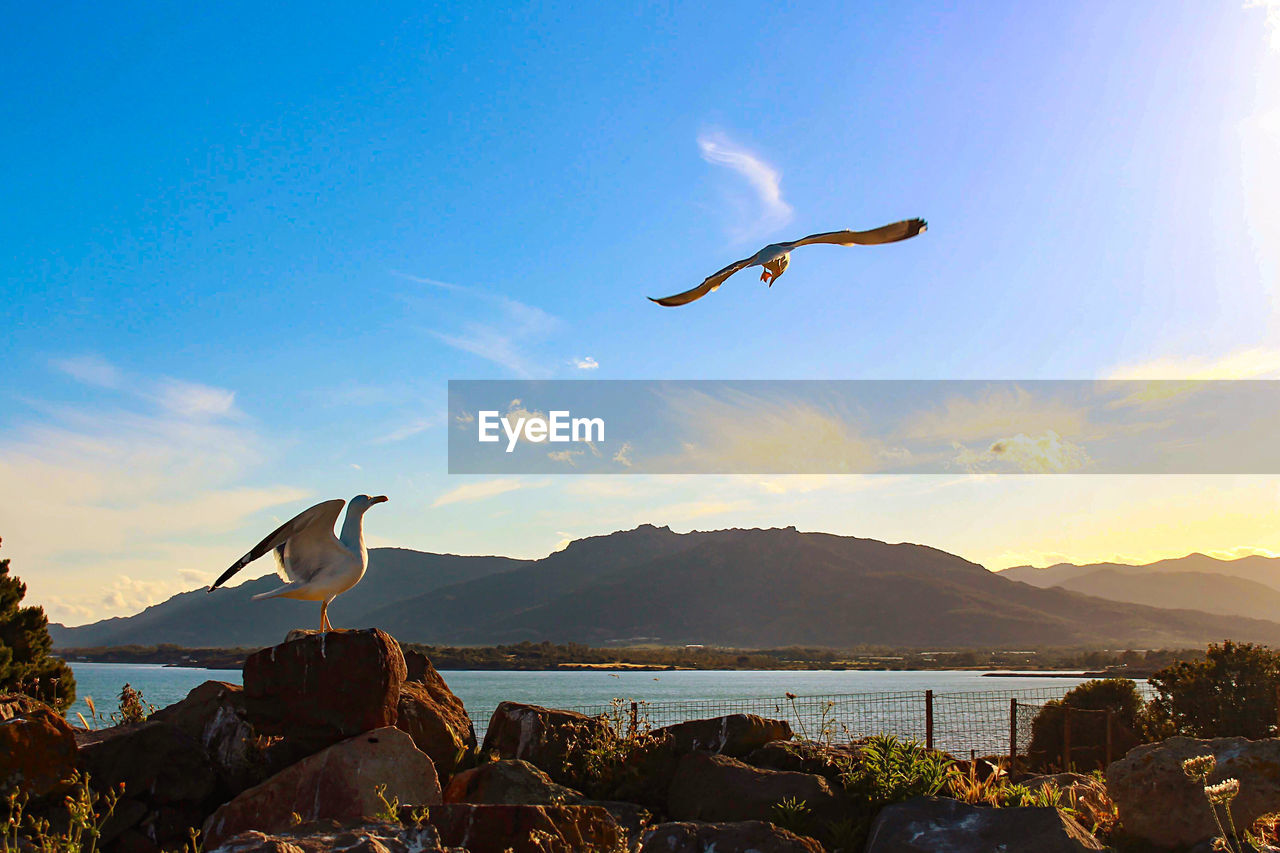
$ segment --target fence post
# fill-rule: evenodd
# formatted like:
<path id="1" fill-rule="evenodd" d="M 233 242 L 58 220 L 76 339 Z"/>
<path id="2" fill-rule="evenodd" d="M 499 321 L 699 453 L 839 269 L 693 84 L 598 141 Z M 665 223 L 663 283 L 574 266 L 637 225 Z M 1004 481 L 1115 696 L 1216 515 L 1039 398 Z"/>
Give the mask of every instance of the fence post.
<path id="1" fill-rule="evenodd" d="M 1113 718 L 1114 714 L 1113 709 L 1109 708 L 1106 711 L 1105 753 L 1105 766 L 1109 766 L 1112 762 L 1113 754 Z"/>
<path id="2" fill-rule="evenodd" d="M 1017 758 L 1018 751 L 1017 736 L 1017 698 L 1010 698 L 1009 724 L 1010 766 L 1012 767 Z"/>
<path id="3" fill-rule="evenodd" d="M 1276 700 L 1277 724 L 1276 735 L 1280 738 L 1280 684 L 1278 684 L 1276 688 Z"/>
<path id="4" fill-rule="evenodd" d="M 926 690 L 925 695 L 926 729 L 926 747 L 931 750 L 934 748 L 934 715 L 933 694 L 933 690 Z"/>
<path id="5" fill-rule="evenodd" d="M 1071 712 L 1072 710 L 1070 705 L 1063 705 L 1063 724 L 1064 728 L 1063 741 L 1063 772 L 1070 772 L 1071 768 Z"/>
<path id="6" fill-rule="evenodd" d="M 630 732 L 632 736 L 638 735 L 638 702 L 633 700 L 630 704 Z"/>

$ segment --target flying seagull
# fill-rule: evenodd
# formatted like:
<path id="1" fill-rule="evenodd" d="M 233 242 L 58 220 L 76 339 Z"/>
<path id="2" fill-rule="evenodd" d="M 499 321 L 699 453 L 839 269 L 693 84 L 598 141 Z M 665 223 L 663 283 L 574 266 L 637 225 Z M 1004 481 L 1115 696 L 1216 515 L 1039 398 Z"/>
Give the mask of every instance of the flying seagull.
<path id="1" fill-rule="evenodd" d="M 253 596 L 253 600 L 281 597 L 321 602 L 321 631 L 335 630 L 327 618 L 327 608 L 334 598 L 357 584 L 367 570 L 368 556 L 364 541 L 362 523 L 363 515 L 371 506 L 389 500 L 384 496 L 358 495 L 350 500 L 340 536 L 334 536 L 334 525 L 346 502 L 340 499 L 325 501 L 307 509 L 274 531 L 224 572 L 207 591 L 214 591 L 246 565 L 263 556 L 269 551 L 274 551 L 279 577 L 288 583 L 276 589 Z"/>
<path id="2" fill-rule="evenodd" d="M 678 306 L 692 302 L 719 288 L 730 276 L 746 268 L 758 265 L 764 268 L 760 278 L 770 285 L 788 268 L 791 252 L 797 247 L 821 243 L 847 246 L 856 245 L 874 245 L 896 242 L 910 238 L 926 230 L 928 224 L 922 219 L 917 218 L 898 222 L 868 231 L 839 231 L 814 234 L 795 241 L 770 244 L 751 257 L 733 263 L 704 280 L 701 284 L 687 291 L 660 299 L 649 298 L 662 306 Z"/>

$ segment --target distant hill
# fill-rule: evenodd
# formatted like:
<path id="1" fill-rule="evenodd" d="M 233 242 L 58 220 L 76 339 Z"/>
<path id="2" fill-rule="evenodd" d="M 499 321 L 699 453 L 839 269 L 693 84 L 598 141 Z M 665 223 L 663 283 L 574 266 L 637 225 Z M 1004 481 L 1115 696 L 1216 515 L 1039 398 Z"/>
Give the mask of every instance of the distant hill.
<path id="1" fill-rule="evenodd" d="M 190 647 L 264 646 L 280 642 L 288 631 L 297 627 L 319 627 L 317 603 L 280 599 L 250 602 L 252 596 L 278 587 L 282 581 L 273 573 L 209 595 L 204 589 L 178 594 L 133 616 L 105 620 L 79 627 L 66 627 L 53 622 L 48 628 L 56 648 L 104 646 L 174 644 Z M 528 561 L 507 558 L 440 555 L 395 548 L 371 549 L 369 569 L 361 583 L 338 599 L 330 609 L 330 617 L 338 627 L 364 626 L 364 614 L 406 594 L 416 595 L 436 588 L 521 567 Z"/>
<path id="2" fill-rule="evenodd" d="M 1170 572 L 1136 573 L 1120 572 L 1113 569 L 1103 569 L 1072 578 L 1060 584 L 1060 588 L 1115 601 L 1139 603 L 1164 608 L 1198 609 L 1210 613 L 1237 615 L 1261 619 L 1280 619 L 1280 590 L 1243 578 L 1205 572 Z"/>
<path id="3" fill-rule="evenodd" d="M 1163 560 L 1147 564 L 1133 565 L 1108 562 L 1078 565 L 1067 563 L 1061 563 L 1042 568 L 1027 565 L 1008 568 L 998 572 L 1001 576 L 1041 587 L 1057 586 L 1074 579 L 1102 570 L 1108 570 L 1122 574 L 1203 573 L 1214 575 L 1225 575 L 1265 585 L 1280 592 L 1280 558 L 1253 555 L 1233 560 L 1222 560 L 1198 552 L 1183 557 Z"/>
<path id="4" fill-rule="evenodd" d="M 1038 588 L 933 548 L 785 529 L 677 533 L 645 524 L 633 530 L 578 541 L 537 562 L 374 550 L 367 578 L 330 609 L 336 624 L 346 627 L 381 626 L 403 641 L 465 645 L 544 640 L 608 644 L 700 644 L 759 648 L 798 645 L 837 647 L 877 644 L 919 647 L 1081 645 L 1142 648 L 1198 645 L 1228 637 L 1280 645 L 1280 624 L 1110 601 L 1059 588 Z M 222 594 L 184 593 L 134 616 L 54 632 L 58 647 L 171 643 L 189 646 L 250 646 L 279 642 L 288 629 L 317 621 L 316 604 L 286 601 L 246 602 L 247 597 L 278 582 L 267 577 Z"/>

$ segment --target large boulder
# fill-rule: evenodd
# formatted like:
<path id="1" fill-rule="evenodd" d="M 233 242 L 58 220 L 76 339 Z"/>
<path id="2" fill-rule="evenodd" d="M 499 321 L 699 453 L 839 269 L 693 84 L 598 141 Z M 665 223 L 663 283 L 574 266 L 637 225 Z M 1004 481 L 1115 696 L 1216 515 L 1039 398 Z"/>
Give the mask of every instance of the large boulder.
<path id="1" fill-rule="evenodd" d="M 687 721 L 658 729 L 655 733 L 670 733 L 678 752 L 706 751 L 741 758 L 771 742 L 791 740 L 792 732 L 788 721 L 769 719 L 751 714 L 734 714 L 720 717 Z"/>
<path id="2" fill-rule="evenodd" d="M 725 823 L 677 822 L 658 824 L 644 835 L 640 853 L 824 853 L 824 848 L 815 839 L 797 835 L 763 820 Z"/>
<path id="3" fill-rule="evenodd" d="M 192 690 L 183 700 L 153 713 L 149 719 L 153 722 L 168 722 L 201 743 L 218 773 L 227 797 L 232 796 L 261 781 L 265 774 L 266 758 L 259 747 L 256 733 L 247 721 L 243 691 L 240 686 L 220 681 L 206 681 Z"/>
<path id="4" fill-rule="evenodd" d="M 718 822 L 769 820 L 774 816 L 774 807 L 785 799 L 803 801 L 816 817 L 832 817 L 838 806 L 836 796 L 824 778 L 812 774 L 755 768 L 731 757 L 694 752 L 683 757 L 678 764 L 668 795 L 668 812 L 673 819 Z"/>
<path id="5" fill-rule="evenodd" d="M 5 793 L 17 787 L 33 798 L 39 798 L 61 791 L 76 769 L 78 750 L 73 730 L 59 714 L 49 706 L 28 697 L 0 695 L 0 791 Z"/>
<path id="6" fill-rule="evenodd" d="M 1075 853 L 1108 849 L 1070 817 L 1055 808 L 1018 807 L 1000 808 L 973 806 L 953 799 L 926 797 L 888 806 L 881 810 L 871 829 L 864 853 L 988 853 L 993 850 L 1008 853 Z"/>
<path id="7" fill-rule="evenodd" d="M 436 830 L 445 845 L 461 847 L 472 853 L 606 853 L 615 853 L 622 848 L 623 836 L 609 812 L 602 807 L 588 806 L 482 805 L 454 804 L 431 808 L 427 819 Z"/>
<path id="8" fill-rule="evenodd" d="M 1181 766 L 1184 759 L 1213 753 L 1218 762 L 1209 782 L 1215 783 L 1234 776 L 1240 782 L 1240 792 L 1230 805 L 1237 827 L 1249 826 L 1258 816 L 1280 809 L 1280 739 L 1251 740 L 1239 737 L 1205 740 L 1177 736 L 1163 742 L 1135 747 L 1122 759 L 1111 764 L 1106 771 L 1107 789 L 1117 808 L 1124 834 L 1156 847 L 1169 848 L 1189 846 L 1218 834 L 1202 785 L 1186 777 Z"/>
<path id="9" fill-rule="evenodd" d="M 400 688 L 408 673 L 400 646 L 391 636 L 378 629 L 313 632 L 295 632 L 285 643 L 256 652 L 245 661 L 243 676 L 246 717 L 258 733 L 281 736 L 304 752 L 317 750 L 360 733 L 397 724 Z"/>
<path id="10" fill-rule="evenodd" d="M 433 828 L 429 826 L 416 826 L 406 827 L 398 824 L 380 822 L 345 826 L 312 824 L 300 826 L 287 833 L 274 834 L 257 831 L 247 831 L 224 841 L 216 848 L 205 848 L 207 853 L 331 853 L 338 850 L 347 853 L 445 853 Z"/>
<path id="11" fill-rule="evenodd" d="M 834 787 L 838 787 L 844 774 L 856 763 L 859 753 L 855 745 L 828 745 L 810 740 L 796 740 L 788 741 L 776 740 L 752 751 L 744 760 L 747 764 L 765 769 L 800 772 L 823 776 Z"/>
<path id="12" fill-rule="evenodd" d="M 534 764 L 559 783 L 571 785 L 577 781 L 577 770 L 584 755 L 594 742 L 613 739 L 617 736 L 602 720 L 571 711 L 550 709 L 539 706 L 514 702 L 502 702 L 495 708 L 480 752 L 486 755 L 493 754 L 502 759 L 521 759 Z"/>
<path id="13" fill-rule="evenodd" d="M 473 725 L 462 703 L 421 653 L 408 652 L 405 661 L 410 662 L 408 679 L 401 685 L 397 708 L 397 727 L 409 733 L 420 750 L 431 757 L 442 779 L 472 764 L 477 743 Z"/>
<path id="14" fill-rule="evenodd" d="M 516 759 L 508 759 L 484 764 L 457 774 L 444 789 L 443 798 L 445 803 L 554 805 L 576 803 L 583 798 L 579 792 L 553 782 L 548 775 L 530 763 Z"/>
<path id="15" fill-rule="evenodd" d="M 416 748 L 408 735 L 395 728 L 387 727 L 370 731 L 327 748 L 296 763 L 218 808 L 204 824 L 205 847 L 212 848 L 249 829 L 278 834 L 292 829 L 299 816 L 303 821 L 326 820 L 351 821 L 374 816 L 386 810 L 374 789 L 386 784 L 385 798 L 418 805 L 435 805 L 441 802 L 439 782 L 430 759 Z"/>

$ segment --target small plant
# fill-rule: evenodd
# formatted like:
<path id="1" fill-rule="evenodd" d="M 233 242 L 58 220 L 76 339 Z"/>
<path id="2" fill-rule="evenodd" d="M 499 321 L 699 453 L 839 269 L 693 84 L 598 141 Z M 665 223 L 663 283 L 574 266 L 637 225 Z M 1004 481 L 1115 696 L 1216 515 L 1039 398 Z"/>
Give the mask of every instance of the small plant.
<path id="1" fill-rule="evenodd" d="M 112 715 L 112 720 L 120 724 L 143 722 L 156 711 L 156 707 L 152 704 L 145 701 L 140 691 L 131 687 L 130 683 L 124 683 L 120 693 L 118 703 L 118 712 Z"/>
<path id="2" fill-rule="evenodd" d="M 792 715 L 802 739 L 806 741 L 815 741 L 827 747 L 831 747 L 837 734 L 842 731 L 847 737 L 849 733 L 843 725 L 835 716 L 835 701 L 827 700 L 822 706 L 816 731 L 811 735 L 804 723 L 804 717 L 796 703 L 797 695 L 788 691 L 784 695 L 791 707 Z"/>
<path id="3" fill-rule="evenodd" d="M 401 813 L 401 806 L 398 796 L 386 797 L 387 783 L 375 785 L 374 792 L 380 803 L 380 808 L 372 815 L 377 820 L 390 823 L 399 823 L 409 826 L 421 826 L 426 822 L 429 816 L 429 809 L 425 806 L 417 806 L 412 808 L 407 816 L 407 823 Z"/>
<path id="4" fill-rule="evenodd" d="M 812 811 L 807 805 L 805 801 L 794 797 L 788 797 L 773 806 L 771 810 L 772 823 L 782 828 L 800 835 L 808 834 L 807 830 L 812 816 Z"/>
<path id="5" fill-rule="evenodd" d="M 856 834 L 860 844 L 864 840 L 875 815 L 885 806 L 917 797 L 934 796 L 945 787 L 956 774 L 954 763 L 948 756 L 927 749 L 917 742 L 901 740 L 893 735 L 872 736 L 861 744 L 859 760 L 845 765 L 841 775 L 842 784 L 848 796 L 858 808 L 859 821 Z"/>
<path id="6" fill-rule="evenodd" d="M 0 837 L 0 853 L 95 853 L 102 828 L 113 812 L 120 797 L 120 789 L 113 789 L 102 795 L 96 795 L 90 788 L 88 775 L 76 771 L 69 781 L 72 792 L 65 797 L 66 821 L 58 821 L 57 830 L 49 819 L 35 817 L 26 813 L 29 798 L 15 790 L 6 799 L 8 817 Z"/>
<path id="7" fill-rule="evenodd" d="M 1190 779 L 1202 785 L 1204 793 L 1219 832 L 1219 837 L 1214 840 L 1213 850 L 1226 850 L 1229 853 L 1242 853 L 1254 847 L 1251 837 L 1249 849 L 1242 845 L 1231 811 L 1230 802 L 1239 794 L 1240 784 L 1237 779 L 1230 778 L 1215 784 L 1209 784 L 1208 779 L 1216 767 L 1216 756 L 1209 754 L 1186 759 L 1182 764 L 1183 773 Z"/>

